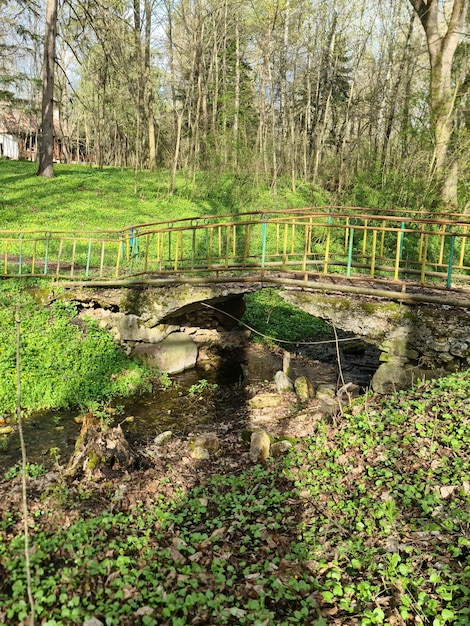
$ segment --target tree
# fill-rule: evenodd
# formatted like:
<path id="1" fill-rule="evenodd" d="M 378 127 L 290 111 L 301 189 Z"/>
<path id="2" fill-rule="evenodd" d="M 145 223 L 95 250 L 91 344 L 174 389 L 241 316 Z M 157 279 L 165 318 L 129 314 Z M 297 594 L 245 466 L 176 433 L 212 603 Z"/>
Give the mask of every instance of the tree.
<path id="1" fill-rule="evenodd" d="M 454 123 L 454 107 L 457 91 L 452 81 L 452 70 L 454 57 L 464 31 L 468 6 L 468 0 L 453 0 L 450 6 L 450 16 L 446 24 L 443 19 L 444 14 L 439 0 L 410 0 L 422 24 L 426 38 L 430 62 L 430 101 L 434 139 L 434 152 L 431 165 L 431 172 L 440 180 L 442 187 L 442 200 L 449 205 L 457 205 L 456 169 L 458 165 L 457 161 L 452 159 L 449 154 Z"/>
<path id="2" fill-rule="evenodd" d="M 42 109 L 42 136 L 40 144 L 39 167 L 37 175 L 49 178 L 54 176 L 53 165 L 54 137 L 54 86 L 55 64 L 55 57 L 57 26 L 57 0 L 47 0 L 44 51 L 43 76 Z"/>

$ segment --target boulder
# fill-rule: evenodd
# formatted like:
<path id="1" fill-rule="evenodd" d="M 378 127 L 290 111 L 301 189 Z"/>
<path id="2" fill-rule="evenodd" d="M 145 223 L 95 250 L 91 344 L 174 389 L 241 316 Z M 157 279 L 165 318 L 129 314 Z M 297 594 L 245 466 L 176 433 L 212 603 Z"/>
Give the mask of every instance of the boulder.
<path id="1" fill-rule="evenodd" d="M 248 400 L 248 404 L 250 408 L 254 409 L 275 408 L 279 407 L 283 405 L 283 400 L 278 394 L 266 392 L 261 392 L 263 393 L 259 393 L 252 398 Z"/>
<path id="2" fill-rule="evenodd" d="M 149 344 L 145 343 L 137 345 L 132 351 L 132 355 L 141 359 L 151 367 L 155 367 L 162 372 L 167 373 L 178 373 L 191 368 L 195 367 L 197 359 L 198 349 L 191 337 L 181 332 L 174 332 L 159 343 L 155 344 Z"/>
<path id="3" fill-rule="evenodd" d="M 138 316 L 131 314 L 118 316 L 115 325 L 122 341 L 130 341 L 150 343 L 156 343 L 160 342 L 179 327 L 165 324 L 160 324 L 151 328 L 144 324 Z"/>
<path id="4" fill-rule="evenodd" d="M 401 390 L 405 388 L 411 384 L 411 378 L 409 368 L 405 369 L 401 363 L 391 360 L 381 365 L 375 373 L 372 379 L 372 389 L 377 393 L 386 394 Z"/>
<path id="5" fill-rule="evenodd" d="M 335 397 L 336 393 L 336 386 L 327 384 L 323 384 L 318 387 L 317 392 L 317 397 L 320 395 L 329 396 L 333 398 Z"/>
<path id="6" fill-rule="evenodd" d="M 156 446 L 162 446 L 166 444 L 172 437 L 173 436 L 173 432 L 169 430 L 161 433 L 154 438 L 153 445 Z"/>
<path id="7" fill-rule="evenodd" d="M 315 392 L 314 388 L 312 384 L 304 375 L 295 379 L 294 384 L 294 388 L 296 393 L 300 400 L 306 402 L 315 396 Z"/>
<path id="8" fill-rule="evenodd" d="M 291 442 L 287 440 L 282 440 L 272 444 L 270 448 L 270 452 L 272 457 L 278 457 L 282 455 L 287 453 L 293 446 Z"/>
<path id="9" fill-rule="evenodd" d="M 98 619 L 94 617 L 88 619 L 83 622 L 83 626 L 104 626 L 103 622 Z"/>
<path id="10" fill-rule="evenodd" d="M 287 378 L 291 376 L 291 355 L 288 351 L 284 351 L 283 356 L 283 369 L 282 371 L 286 374 Z"/>
<path id="11" fill-rule="evenodd" d="M 360 395 L 361 389 L 359 386 L 351 382 L 349 382 L 342 386 L 337 392 L 337 397 L 343 402 L 348 402 L 353 399 L 358 397 Z"/>
<path id="12" fill-rule="evenodd" d="M 208 450 L 206 448 L 199 446 L 195 446 L 190 452 L 190 457 L 196 460 L 206 460 L 210 458 L 210 454 Z"/>
<path id="13" fill-rule="evenodd" d="M 321 412 L 327 416 L 331 416 L 335 415 L 339 412 L 340 408 L 340 401 L 336 396 L 334 388 L 327 386 L 322 386 L 317 390 L 316 397 L 319 402 Z"/>
<path id="14" fill-rule="evenodd" d="M 219 438 L 216 433 L 209 432 L 193 436 L 189 442 L 189 446 L 191 450 L 198 448 L 202 448 L 206 449 L 209 453 L 213 453 L 220 449 L 220 442 Z"/>
<path id="15" fill-rule="evenodd" d="M 268 433 L 263 430 L 252 432 L 251 436 L 250 449 L 250 459 L 254 462 L 265 462 L 269 456 L 270 452 L 271 439 Z"/>
<path id="16" fill-rule="evenodd" d="M 401 362 L 392 360 L 382 364 L 375 373 L 372 379 L 372 388 L 375 393 L 386 394 L 408 388 L 420 380 L 438 378 L 446 374 L 445 370 L 441 369 L 428 369 L 417 367 L 403 365 Z"/>

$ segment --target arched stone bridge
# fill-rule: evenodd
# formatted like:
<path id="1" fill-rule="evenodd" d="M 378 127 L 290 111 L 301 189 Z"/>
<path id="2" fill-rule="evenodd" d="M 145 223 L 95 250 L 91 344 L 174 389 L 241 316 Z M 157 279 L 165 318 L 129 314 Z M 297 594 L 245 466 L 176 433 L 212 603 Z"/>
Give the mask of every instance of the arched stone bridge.
<path id="1" fill-rule="evenodd" d="M 323 206 L 272 212 L 258 211 L 227 215 L 211 215 L 130 226 L 124 229 L 93 232 L 22 232 L 0 231 L 0 276 L 5 279 L 23 277 L 41 278 L 75 290 L 73 297 L 79 299 L 111 328 L 121 343 L 155 345 L 178 327 L 178 318 L 205 303 L 234 312 L 244 293 L 271 285 L 278 286 L 283 297 L 299 308 L 379 346 L 383 353 L 382 382 L 375 376 L 377 389 L 397 388 L 414 377 L 423 377 L 421 366 L 456 368 L 470 362 L 470 245 L 470 218 L 463 214 L 439 214 L 401 209 L 385 213 L 383 209 Z"/>
<path id="2" fill-rule="evenodd" d="M 265 281 L 237 278 L 230 282 L 226 279 L 208 284 L 195 280 L 191 282 L 172 279 L 153 285 L 136 280 L 131 287 L 128 282 L 125 288 L 73 288 L 66 296 L 82 304 L 85 313 L 96 316 L 102 324 L 111 329 L 119 342 L 131 346 L 157 344 L 186 323 L 181 321 L 204 307 L 204 312 L 198 319 L 210 316 L 206 304 L 237 319 L 242 315 L 241 303 L 244 294 L 268 287 L 277 287 L 281 296 L 294 306 L 378 347 L 381 351 L 383 364 L 375 375 L 373 384 L 377 391 L 386 392 L 403 387 L 411 382 L 438 370 L 442 372 L 455 370 L 470 365 L 470 296 L 460 290 L 428 289 L 391 283 L 369 288 L 367 282 L 348 281 L 343 278 L 310 280 L 307 287 L 302 280 L 271 277 Z"/>

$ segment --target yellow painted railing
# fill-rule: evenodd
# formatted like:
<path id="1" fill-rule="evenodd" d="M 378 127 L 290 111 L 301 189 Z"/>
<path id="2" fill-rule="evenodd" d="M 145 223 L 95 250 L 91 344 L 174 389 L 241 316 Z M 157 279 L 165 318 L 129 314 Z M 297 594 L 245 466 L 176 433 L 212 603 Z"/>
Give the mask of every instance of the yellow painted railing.
<path id="1" fill-rule="evenodd" d="M 0 277 L 31 276 L 73 280 L 111 280 L 138 276 L 199 275 L 282 272 L 307 277 L 312 274 L 417 282 L 426 285 L 464 286 L 470 279 L 470 247 L 467 243 L 470 223 L 466 216 L 451 213 L 441 217 L 428 213 L 399 211 L 386 215 L 372 209 L 337 207 L 316 207 L 280 212 L 254 212 L 235 215 L 207 216 L 183 220 L 134 225 L 125 229 L 74 234 L 60 231 L 38 232 L 26 231 L 19 233 L 0 230 Z"/>

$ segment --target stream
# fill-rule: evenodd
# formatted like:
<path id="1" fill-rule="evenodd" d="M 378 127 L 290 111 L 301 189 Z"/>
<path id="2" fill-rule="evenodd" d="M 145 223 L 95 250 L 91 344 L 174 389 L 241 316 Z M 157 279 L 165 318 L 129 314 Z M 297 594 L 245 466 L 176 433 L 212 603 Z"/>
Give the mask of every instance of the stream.
<path id="1" fill-rule="evenodd" d="M 282 368 L 282 350 L 263 346 L 256 343 L 249 343 L 245 347 L 221 352 L 220 366 L 209 371 L 200 366 L 172 377 L 173 384 L 168 389 L 156 389 L 151 393 L 116 401 L 111 408 L 110 418 L 114 425 L 121 423 L 124 433 L 131 443 L 140 445 L 150 441 L 158 434 L 169 429 L 183 436 L 200 427 L 219 421 L 230 422 L 231 416 L 238 416 L 250 392 L 273 381 L 275 373 Z M 337 351 L 335 342 L 315 346 L 301 347 L 291 355 L 292 378 L 304 375 L 317 387 L 321 384 L 342 385 L 341 374 L 345 383 L 352 382 L 366 389 L 379 364 L 379 350 L 359 340 L 339 344 L 341 371 L 338 366 Z M 73 451 L 76 439 L 80 431 L 80 424 L 75 420 L 80 416 L 79 409 L 72 410 L 50 411 L 33 415 L 23 421 L 23 430 L 29 463 L 42 464 L 47 468 L 52 467 L 57 460 L 62 464 L 66 464 Z M 0 437 L 0 476 L 11 467 L 22 460 L 18 432 L 11 435 Z"/>

